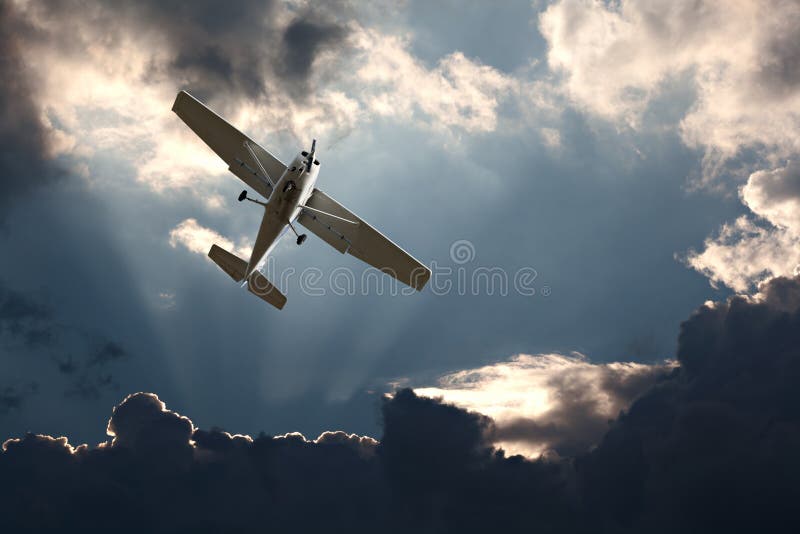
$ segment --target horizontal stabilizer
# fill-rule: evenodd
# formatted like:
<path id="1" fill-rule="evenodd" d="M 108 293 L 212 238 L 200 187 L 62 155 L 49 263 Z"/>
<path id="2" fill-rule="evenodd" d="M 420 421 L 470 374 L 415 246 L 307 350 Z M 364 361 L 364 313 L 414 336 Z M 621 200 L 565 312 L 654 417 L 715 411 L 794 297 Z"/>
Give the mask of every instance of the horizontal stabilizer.
<path id="1" fill-rule="evenodd" d="M 283 308 L 287 300 L 286 296 L 281 293 L 265 276 L 258 271 L 254 271 L 250 276 L 247 283 L 248 291 L 265 301 L 279 309 Z M 217 265 L 237 282 L 241 282 L 244 278 L 247 267 L 246 261 L 227 251 L 216 245 L 212 245 L 208 255 Z"/>
<path id="2" fill-rule="evenodd" d="M 258 271 L 254 271 L 248 279 L 248 290 L 253 294 L 279 309 L 283 308 L 287 300 L 286 296 L 281 293 L 267 278 Z"/>
<path id="3" fill-rule="evenodd" d="M 247 262 L 231 253 L 214 244 L 209 251 L 208 255 L 217 265 L 237 282 L 241 282 L 244 278 L 247 266 Z"/>

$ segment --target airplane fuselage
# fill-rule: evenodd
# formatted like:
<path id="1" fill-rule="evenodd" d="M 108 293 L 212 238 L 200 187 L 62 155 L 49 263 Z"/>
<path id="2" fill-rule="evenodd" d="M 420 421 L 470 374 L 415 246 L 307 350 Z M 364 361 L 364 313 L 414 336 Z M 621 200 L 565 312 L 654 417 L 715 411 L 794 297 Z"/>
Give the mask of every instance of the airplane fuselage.
<path id="1" fill-rule="evenodd" d="M 276 184 L 268 200 L 264 205 L 265 215 L 262 221 L 257 241 L 248 264 L 247 275 L 251 273 L 265 256 L 272 250 L 288 227 L 290 223 L 294 222 L 300 214 L 304 205 L 312 193 L 319 173 L 320 166 L 318 162 L 311 165 L 309 173 L 306 164 L 306 159 L 301 152 L 294 158 Z"/>

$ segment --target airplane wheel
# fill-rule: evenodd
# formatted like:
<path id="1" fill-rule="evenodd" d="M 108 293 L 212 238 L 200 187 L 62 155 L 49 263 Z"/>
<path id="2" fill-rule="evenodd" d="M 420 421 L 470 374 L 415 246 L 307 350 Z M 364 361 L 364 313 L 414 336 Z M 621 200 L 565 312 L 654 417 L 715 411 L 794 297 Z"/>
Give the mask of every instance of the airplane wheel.
<path id="1" fill-rule="evenodd" d="M 297 239 L 297 245 L 300 245 L 306 240 L 307 236 L 306 234 L 301 234 Z"/>
<path id="2" fill-rule="evenodd" d="M 285 186 L 283 189 L 283 193 L 285 193 L 288 191 L 295 189 L 296 185 L 295 185 L 294 181 L 289 181 Z"/>
<path id="3" fill-rule="evenodd" d="M 247 197 L 247 191 L 245 190 L 246 191 L 242 191 L 238 197 L 238 201 L 240 201 L 240 202 L 246 199 Z"/>

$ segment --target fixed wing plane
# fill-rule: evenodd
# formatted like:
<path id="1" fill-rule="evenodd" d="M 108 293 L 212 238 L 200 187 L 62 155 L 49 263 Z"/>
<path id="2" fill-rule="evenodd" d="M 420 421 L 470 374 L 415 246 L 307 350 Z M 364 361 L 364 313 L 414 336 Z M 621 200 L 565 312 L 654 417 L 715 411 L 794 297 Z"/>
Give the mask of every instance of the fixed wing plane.
<path id="1" fill-rule="evenodd" d="M 315 187 L 321 163 L 316 158 L 316 139 L 308 151 L 301 151 L 287 166 L 184 90 L 177 94 L 172 110 L 228 165 L 230 171 L 261 196 L 265 201 L 248 197 L 246 189 L 239 196 L 238 201 L 248 200 L 264 207 L 264 213 L 250 258 L 246 261 L 214 244 L 207 255 L 224 271 L 236 281 L 247 285 L 248 290 L 279 309 L 283 308 L 287 299 L 258 269 L 261 260 L 267 256 L 287 229 L 291 229 L 299 246 L 306 240 L 306 234 L 298 234 L 294 222 L 299 223 L 341 253 L 348 253 L 417 290 L 421 290 L 429 280 L 432 271 L 352 212 Z"/>

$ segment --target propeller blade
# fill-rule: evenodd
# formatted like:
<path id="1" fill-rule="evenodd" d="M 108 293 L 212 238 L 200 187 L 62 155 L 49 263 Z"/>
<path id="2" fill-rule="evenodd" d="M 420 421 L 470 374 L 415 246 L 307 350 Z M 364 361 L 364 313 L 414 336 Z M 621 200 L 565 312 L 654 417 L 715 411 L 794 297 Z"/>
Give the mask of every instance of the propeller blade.
<path id="1" fill-rule="evenodd" d="M 306 163 L 306 170 L 307 172 L 311 172 L 311 167 L 314 160 L 315 149 L 316 143 L 316 139 L 312 139 L 312 146 L 305 163 Z"/>

